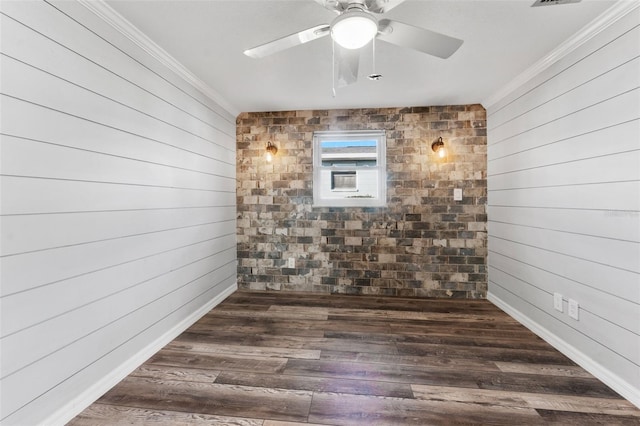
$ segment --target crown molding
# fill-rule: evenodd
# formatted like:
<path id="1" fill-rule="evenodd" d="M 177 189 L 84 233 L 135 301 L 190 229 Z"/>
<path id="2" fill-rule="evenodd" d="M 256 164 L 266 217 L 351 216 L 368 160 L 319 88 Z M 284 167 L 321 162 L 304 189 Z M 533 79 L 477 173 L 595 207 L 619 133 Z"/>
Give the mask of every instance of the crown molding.
<path id="1" fill-rule="evenodd" d="M 196 76 L 183 65 L 131 23 L 107 4 L 104 0 L 76 0 L 81 4 L 113 28 L 126 37 L 148 54 L 177 75 L 190 85 L 235 117 L 240 113 L 236 108 L 217 92 Z"/>
<path id="2" fill-rule="evenodd" d="M 636 0 L 620 0 L 548 54 L 512 80 L 502 88 L 492 95 L 484 99 L 481 103 L 487 110 L 518 88 L 575 50 L 580 46 L 626 15 L 640 7 L 640 1 Z"/>

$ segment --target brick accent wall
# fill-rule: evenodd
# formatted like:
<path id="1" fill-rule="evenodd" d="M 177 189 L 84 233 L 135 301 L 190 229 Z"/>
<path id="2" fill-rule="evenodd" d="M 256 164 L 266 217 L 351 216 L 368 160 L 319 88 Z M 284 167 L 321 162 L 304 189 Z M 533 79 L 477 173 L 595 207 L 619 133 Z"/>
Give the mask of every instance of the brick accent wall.
<path id="1" fill-rule="evenodd" d="M 237 119 L 238 284 L 240 289 L 403 296 L 410 297 L 484 298 L 487 290 L 486 177 L 486 112 L 481 105 L 242 113 Z M 312 139 L 314 130 L 386 129 L 387 139 L 387 206 L 380 208 L 313 208 Z M 444 160 L 436 159 L 430 144 L 442 136 L 449 154 Z M 273 163 L 266 163 L 264 156 L 267 140 L 279 148 Z M 463 201 L 453 201 L 453 188 L 463 188 Z M 295 268 L 287 267 L 287 260 L 295 258 Z"/>

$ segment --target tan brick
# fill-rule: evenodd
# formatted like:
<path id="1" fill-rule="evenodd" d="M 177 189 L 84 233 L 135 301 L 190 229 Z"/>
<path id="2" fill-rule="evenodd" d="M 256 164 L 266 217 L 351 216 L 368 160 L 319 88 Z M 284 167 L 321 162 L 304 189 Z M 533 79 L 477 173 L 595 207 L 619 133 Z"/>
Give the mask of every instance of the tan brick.
<path id="1" fill-rule="evenodd" d="M 362 244 L 362 237 L 345 237 L 345 245 L 356 246 L 361 246 Z"/>

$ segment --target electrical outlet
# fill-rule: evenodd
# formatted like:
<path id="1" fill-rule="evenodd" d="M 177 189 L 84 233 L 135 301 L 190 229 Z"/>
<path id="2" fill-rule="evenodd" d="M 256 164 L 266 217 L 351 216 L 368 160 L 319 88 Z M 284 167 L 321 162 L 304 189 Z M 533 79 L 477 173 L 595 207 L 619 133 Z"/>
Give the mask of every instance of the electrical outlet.
<path id="1" fill-rule="evenodd" d="M 568 315 L 572 318 L 576 320 L 579 320 L 579 306 L 578 302 L 572 299 L 569 299 L 568 304 L 569 308 L 568 309 Z"/>
<path id="2" fill-rule="evenodd" d="M 290 268 L 295 268 L 295 258 L 288 258 L 288 262 L 287 267 Z"/>
<path id="3" fill-rule="evenodd" d="M 463 195 L 462 188 L 454 188 L 453 193 L 454 201 L 460 201 L 463 199 Z"/>
<path id="4" fill-rule="evenodd" d="M 554 302 L 554 307 L 557 311 L 562 312 L 563 312 L 563 299 L 561 294 L 559 293 L 555 293 L 553 294 Z"/>

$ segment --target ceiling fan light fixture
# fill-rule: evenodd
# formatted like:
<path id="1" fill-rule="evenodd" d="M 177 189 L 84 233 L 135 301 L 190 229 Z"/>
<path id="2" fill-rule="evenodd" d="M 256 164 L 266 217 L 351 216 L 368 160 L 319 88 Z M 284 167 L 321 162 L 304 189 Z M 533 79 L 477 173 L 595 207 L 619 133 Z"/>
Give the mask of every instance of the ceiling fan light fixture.
<path id="1" fill-rule="evenodd" d="M 369 43 L 376 35 L 378 31 L 378 24 L 376 18 L 369 13 L 359 8 L 355 7 L 349 9 L 334 20 L 331 25 L 331 35 L 333 40 L 341 46 L 348 49 L 357 49 L 362 47 Z"/>

